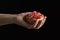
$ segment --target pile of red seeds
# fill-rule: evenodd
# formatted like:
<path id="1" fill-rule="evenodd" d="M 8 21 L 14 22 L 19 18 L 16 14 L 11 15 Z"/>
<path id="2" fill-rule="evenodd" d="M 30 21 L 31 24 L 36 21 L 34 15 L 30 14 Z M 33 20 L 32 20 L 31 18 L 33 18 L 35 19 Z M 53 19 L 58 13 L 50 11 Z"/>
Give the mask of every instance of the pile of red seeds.
<path id="1" fill-rule="evenodd" d="M 25 17 L 25 21 L 29 22 L 31 24 L 35 23 L 37 19 L 39 19 L 44 16 L 44 15 L 39 12 L 34 11 L 31 13 L 26 15 Z"/>
<path id="2" fill-rule="evenodd" d="M 27 17 L 32 18 L 39 19 L 44 15 L 38 12 L 34 11 L 30 14 L 27 14 Z"/>

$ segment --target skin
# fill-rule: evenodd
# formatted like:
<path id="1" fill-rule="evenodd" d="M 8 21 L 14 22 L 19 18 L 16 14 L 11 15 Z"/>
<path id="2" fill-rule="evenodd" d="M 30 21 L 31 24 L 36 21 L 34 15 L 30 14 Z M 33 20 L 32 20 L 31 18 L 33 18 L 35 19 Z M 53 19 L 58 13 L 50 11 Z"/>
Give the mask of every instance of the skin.
<path id="1" fill-rule="evenodd" d="M 23 20 L 23 17 L 28 14 L 32 12 L 26 12 L 26 13 L 14 14 L 4 14 L 0 13 L 0 26 L 6 25 L 9 24 L 15 24 L 20 25 L 28 29 L 38 29 L 42 27 L 39 27 L 40 25 L 36 28 L 37 27 L 32 27 L 36 24 L 31 25 L 27 23 Z M 41 24 L 43 20 L 39 23 Z M 46 19 L 45 17 L 44 19 Z"/>
<path id="2" fill-rule="evenodd" d="M 8 24 L 11 24 L 15 22 L 16 18 L 17 15 L 15 14 L 0 14 L 0 26 Z"/>

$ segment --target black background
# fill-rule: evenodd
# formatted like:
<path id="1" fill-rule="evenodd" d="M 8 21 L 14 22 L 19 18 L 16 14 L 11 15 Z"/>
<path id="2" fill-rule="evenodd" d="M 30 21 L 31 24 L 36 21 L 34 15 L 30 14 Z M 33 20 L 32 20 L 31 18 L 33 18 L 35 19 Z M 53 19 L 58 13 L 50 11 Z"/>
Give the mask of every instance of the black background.
<path id="1" fill-rule="evenodd" d="M 43 1 L 37 0 L 38 1 L 32 0 L 33 1 L 26 0 L 28 1 L 24 0 L 26 1 L 20 0 L 21 1 L 17 0 L 1 0 L 0 3 L 0 13 L 5 13 L 9 14 L 7 13 L 12 14 L 18 14 L 23 12 L 36 11 L 40 12 L 47 16 L 47 19 L 45 23 L 42 28 L 41 28 L 38 30 L 29 30 L 25 28 L 21 27 L 23 26 L 19 26 L 15 24 L 13 24 L 5 25 L 0 27 L 0 31 L 8 31 L 6 32 L 10 31 L 14 31 L 25 32 L 25 31 L 30 32 L 44 32 L 42 33 L 47 32 L 48 32 L 49 27 L 48 24 L 49 23 L 48 20 L 48 15 L 49 17 L 48 10 L 48 1 L 46 0 L 41 0 Z"/>

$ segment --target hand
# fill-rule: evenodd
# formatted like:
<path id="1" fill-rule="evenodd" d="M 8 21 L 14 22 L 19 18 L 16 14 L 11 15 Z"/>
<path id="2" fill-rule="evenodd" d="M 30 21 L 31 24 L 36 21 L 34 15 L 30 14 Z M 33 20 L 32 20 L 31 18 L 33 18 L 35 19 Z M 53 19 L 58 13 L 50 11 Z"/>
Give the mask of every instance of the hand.
<path id="1" fill-rule="evenodd" d="M 34 27 L 35 24 L 31 25 L 27 23 L 23 20 L 24 16 L 31 13 L 32 12 L 25 12 L 27 13 L 22 13 L 17 15 L 17 17 L 16 24 L 19 25 L 20 25 L 28 29 L 38 29 L 42 27 L 45 22 L 47 17 L 45 16 L 43 20 L 39 23 L 40 24 L 36 26 L 38 27 Z"/>

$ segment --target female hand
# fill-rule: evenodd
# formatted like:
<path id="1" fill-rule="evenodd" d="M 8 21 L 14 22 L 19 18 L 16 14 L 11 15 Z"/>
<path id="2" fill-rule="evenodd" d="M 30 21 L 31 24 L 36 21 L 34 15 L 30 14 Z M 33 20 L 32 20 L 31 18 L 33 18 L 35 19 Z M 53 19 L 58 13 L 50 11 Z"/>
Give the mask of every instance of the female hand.
<path id="1" fill-rule="evenodd" d="M 45 22 L 47 17 L 45 16 L 43 20 L 39 22 L 41 23 L 37 24 L 37 27 L 34 27 L 34 26 L 36 23 L 32 25 L 27 23 L 23 20 L 24 16 L 31 13 L 32 12 L 28 12 L 24 13 L 18 14 L 16 18 L 17 18 L 15 24 L 22 26 L 28 29 L 38 29 L 42 27 Z M 36 22 L 37 22 L 37 21 L 36 20 Z"/>

